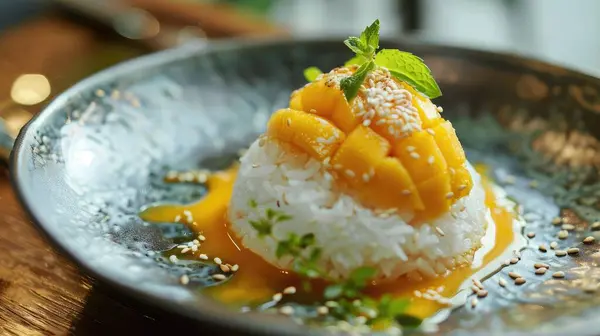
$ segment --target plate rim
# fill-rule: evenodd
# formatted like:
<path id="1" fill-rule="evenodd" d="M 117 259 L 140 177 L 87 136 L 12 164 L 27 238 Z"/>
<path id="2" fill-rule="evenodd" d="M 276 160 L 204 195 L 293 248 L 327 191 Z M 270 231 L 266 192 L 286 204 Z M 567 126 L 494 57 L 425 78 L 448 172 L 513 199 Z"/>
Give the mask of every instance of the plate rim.
<path id="1" fill-rule="evenodd" d="M 51 246 L 89 275 L 115 288 L 124 295 L 129 296 L 153 306 L 202 323 L 207 323 L 217 327 L 233 328 L 245 333 L 251 333 L 291 335 L 306 335 L 306 327 L 296 328 L 289 323 L 272 325 L 263 323 L 259 318 L 251 318 L 214 304 L 206 298 L 201 299 L 205 304 L 197 305 L 194 310 L 184 308 L 175 301 L 138 289 L 130 283 L 96 270 L 64 246 L 63 240 L 53 235 L 45 223 L 44 215 L 36 209 L 29 191 L 24 182 L 21 172 L 28 168 L 24 153 L 27 149 L 25 144 L 31 142 L 37 130 L 51 117 L 59 113 L 70 100 L 75 99 L 80 93 L 89 91 L 113 78 L 122 78 L 130 73 L 171 63 L 184 59 L 217 52 L 290 45 L 302 45 L 318 43 L 340 43 L 341 39 L 325 38 L 291 39 L 285 38 L 269 38 L 253 40 L 230 39 L 199 43 L 190 43 L 177 48 L 152 53 L 121 62 L 85 78 L 58 95 L 38 114 L 31 119 L 21 130 L 15 142 L 10 155 L 9 170 L 11 183 L 16 197 L 28 218 Z M 455 55 L 466 54 L 472 57 L 483 57 L 487 59 L 521 63 L 534 62 L 540 65 L 557 69 L 582 80 L 600 83 L 600 79 L 580 71 L 534 58 L 511 53 L 482 50 L 472 48 L 451 46 L 419 41 L 408 38 L 382 40 L 381 44 L 397 44 L 424 49 L 445 50 Z M 590 325 L 583 324 L 575 331 L 585 334 Z M 559 331 L 547 335 L 563 335 Z M 529 333 L 515 333 L 512 335 L 529 335 Z"/>

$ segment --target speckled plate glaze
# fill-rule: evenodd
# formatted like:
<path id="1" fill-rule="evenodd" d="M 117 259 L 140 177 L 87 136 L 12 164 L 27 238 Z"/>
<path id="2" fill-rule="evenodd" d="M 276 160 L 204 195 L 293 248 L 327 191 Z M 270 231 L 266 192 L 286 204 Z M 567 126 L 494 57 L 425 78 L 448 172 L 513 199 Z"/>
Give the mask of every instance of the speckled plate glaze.
<path id="1" fill-rule="evenodd" d="M 210 48 L 192 45 L 144 57 L 101 72 L 64 93 L 22 131 L 12 153 L 12 174 L 18 195 L 36 223 L 62 251 L 90 273 L 142 299 L 202 321 L 208 321 L 251 333 L 271 332 L 288 335 L 306 335 L 305 329 L 275 315 L 239 314 L 199 294 L 198 288 L 208 284 L 200 271 L 194 286 L 179 286 L 178 276 L 187 266 L 172 267 L 158 256 L 160 251 L 173 247 L 172 237 L 182 228 L 151 225 L 140 221 L 136 215 L 143 205 L 161 201 L 190 201 L 202 195 L 202 188 L 191 186 L 167 186 L 160 181 L 167 169 L 223 168 L 235 158 L 235 154 L 261 132 L 271 112 L 286 105 L 291 90 L 304 84 L 302 69 L 313 64 L 325 70 L 343 63 L 351 54 L 339 40 L 213 44 Z M 582 238 L 592 234 L 589 224 L 600 219 L 600 80 L 533 60 L 477 51 L 400 42 L 387 42 L 382 45 L 407 50 L 425 58 L 445 94 L 439 101 L 446 117 L 453 121 L 471 161 L 487 163 L 495 180 L 504 185 L 508 194 L 520 204 L 527 223 L 524 231 L 536 233 L 522 253 L 524 259 L 484 281 L 490 295 L 473 309 L 467 306 L 456 309 L 439 327 L 439 334 L 464 335 L 487 333 L 596 334 L 600 328 L 600 296 L 585 291 L 600 282 L 600 253 L 597 245 L 581 245 Z M 579 257 L 556 257 L 552 250 L 540 252 L 537 245 L 556 240 L 564 247 L 575 246 L 582 248 Z M 554 238 L 560 227 L 550 223 L 559 214 L 576 227 L 565 241 Z M 536 277 L 532 266 L 535 261 L 550 263 L 552 271 L 564 270 L 566 279 L 553 279 L 550 273 Z M 498 277 L 507 278 L 508 270 L 518 272 L 528 280 L 524 286 L 498 287 Z"/>

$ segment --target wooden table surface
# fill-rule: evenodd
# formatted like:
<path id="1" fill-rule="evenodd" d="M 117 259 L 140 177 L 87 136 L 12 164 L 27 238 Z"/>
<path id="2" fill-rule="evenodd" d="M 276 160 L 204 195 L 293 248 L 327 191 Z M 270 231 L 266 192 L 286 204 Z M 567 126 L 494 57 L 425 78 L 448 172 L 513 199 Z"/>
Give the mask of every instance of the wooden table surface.
<path id="1" fill-rule="evenodd" d="M 191 333 L 198 335 L 211 335 L 219 333 L 216 329 L 187 320 L 135 301 L 84 274 L 63 256 L 54 251 L 39 233 L 18 202 L 10 184 L 8 170 L 0 167 L 0 335 L 153 335 Z M 0 103 L 11 100 L 9 94 L 12 83 L 21 73 L 39 73 L 45 75 L 52 85 L 52 95 L 56 95 L 79 79 L 114 63 L 148 51 L 105 35 L 59 15 L 50 13 L 31 19 L 0 33 Z M 254 29 L 252 24 L 235 28 L 223 24 L 223 20 L 215 20 L 214 14 L 206 24 L 216 26 L 215 32 L 230 35 Z M 11 108 L 22 108 L 36 114 L 46 102 L 30 107 L 0 105 L 0 114 Z M 153 5 L 160 3 L 150 0 Z"/>

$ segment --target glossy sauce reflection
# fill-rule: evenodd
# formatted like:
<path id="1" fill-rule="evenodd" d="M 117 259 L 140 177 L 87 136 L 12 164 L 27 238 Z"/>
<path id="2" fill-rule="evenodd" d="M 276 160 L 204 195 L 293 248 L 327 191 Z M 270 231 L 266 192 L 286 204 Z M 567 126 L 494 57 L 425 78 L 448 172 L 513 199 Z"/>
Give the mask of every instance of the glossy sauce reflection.
<path id="1" fill-rule="evenodd" d="M 225 284 L 204 289 L 205 293 L 224 303 L 237 306 L 262 304 L 270 300 L 272 295 L 289 286 L 296 286 L 299 292 L 291 297 L 295 301 L 313 303 L 323 300 L 313 293 L 320 293 L 324 283 L 315 283 L 311 293 L 304 293 L 300 290 L 302 281 L 295 275 L 272 266 L 261 258 L 245 248 L 233 237 L 229 234 L 225 217 L 227 206 L 230 199 L 235 179 L 236 169 L 231 169 L 211 175 L 207 180 L 208 194 L 199 202 L 189 205 L 164 205 L 148 208 L 141 213 L 142 219 L 151 222 L 173 222 L 174 217 L 182 217 L 185 221 L 186 216 L 182 216 L 186 210 L 192 213 L 193 223 L 187 223 L 192 230 L 202 234 L 207 238 L 193 258 L 202 253 L 208 255 L 210 261 L 217 256 L 225 263 L 238 264 L 240 268 L 234 276 Z M 412 301 L 408 313 L 423 318 L 428 317 L 445 307 L 438 303 L 415 296 L 415 291 L 425 292 L 430 289 L 438 291 L 442 296 L 452 298 L 460 289 L 470 288 L 470 279 L 476 274 L 480 278 L 493 272 L 497 263 L 491 263 L 502 256 L 516 240 L 519 225 L 513 212 L 504 205 L 498 204 L 499 199 L 491 182 L 484 179 L 484 185 L 486 192 L 486 203 L 491 211 L 486 235 L 483 240 L 483 247 L 477 252 L 472 266 L 457 268 L 446 277 L 422 281 L 413 281 L 403 278 L 393 282 L 381 285 L 373 284 L 367 289 L 367 293 L 375 297 L 387 293 L 400 297 L 410 297 Z M 478 167 L 479 172 L 485 176 L 485 167 Z"/>

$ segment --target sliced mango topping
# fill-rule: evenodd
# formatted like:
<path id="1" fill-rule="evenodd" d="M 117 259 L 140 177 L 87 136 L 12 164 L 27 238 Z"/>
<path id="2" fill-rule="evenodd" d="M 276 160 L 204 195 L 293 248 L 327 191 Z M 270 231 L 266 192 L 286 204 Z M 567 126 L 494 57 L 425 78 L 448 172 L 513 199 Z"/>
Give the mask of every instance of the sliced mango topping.
<path id="1" fill-rule="evenodd" d="M 414 133 L 410 136 L 399 141 L 394 147 L 394 155 L 399 159 L 409 172 L 416 183 L 424 181 L 447 171 L 447 164 L 441 151 L 438 147 L 432 135 L 425 131 L 421 131 Z"/>
<path id="2" fill-rule="evenodd" d="M 331 160 L 331 164 L 336 171 L 348 182 L 351 187 L 355 187 L 367 183 L 375 173 L 375 168 L 381 160 L 387 157 L 390 152 L 391 148 L 390 144 L 386 140 L 369 128 L 361 125 L 352 131 L 341 145 Z"/>
<path id="3" fill-rule="evenodd" d="M 374 72 L 367 77 L 362 91 L 349 104 L 339 86 L 339 79 L 353 71 L 352 69 L 340 68 L 294 92 L 290 100 L 290 109 L 278 110 L 269 121 L 267 134 L 280 140 L 291 143 L 315 158 L 325 163 L 345 191 L 357 199 L 364 206 L 379 210 L 412 211 L 415 215 L 414 224 L 430 220 L 448 211 L 453 203 L 470 193 L 473 183 L 470 172 L 466 167 L 466 156 L 450 122 L 443 119 L 437 108 L 429 99 L 413 89 L 409 84 L 392 79 L 382 71 Z"/>
<path id="4" fill-rule="evenodd" d="M 345 141 L 345 134 L 342 132 L 330 122 L 316 115 L 306 113 L 301 111 L 290 109 L 283 109 L 276 112 L 271 118 L 268 123 L 267 130 L 267 135 L 274 137 L 283 141 L 288 142 L 298 147 L 317 159 L 322 160 L 333 155 L 336 150 Z"/>

